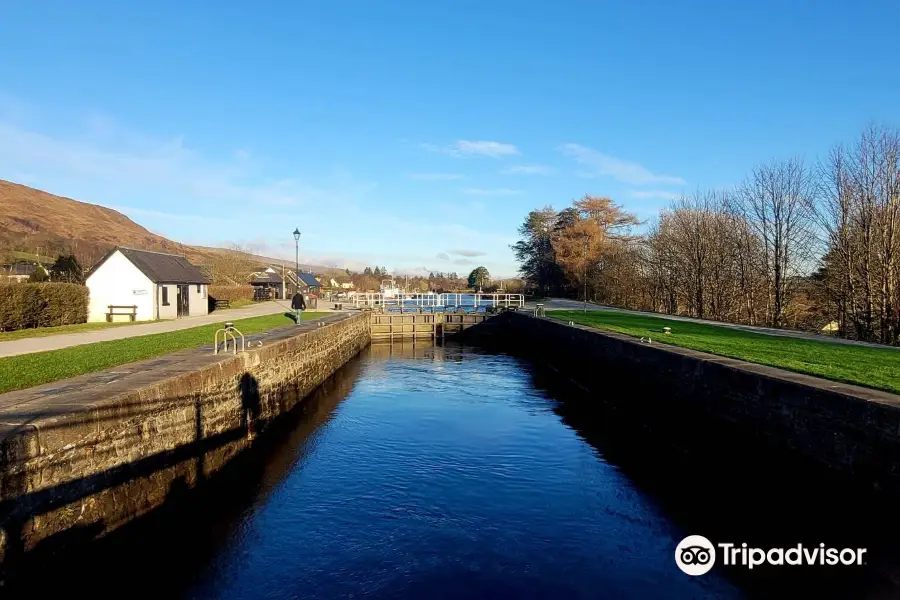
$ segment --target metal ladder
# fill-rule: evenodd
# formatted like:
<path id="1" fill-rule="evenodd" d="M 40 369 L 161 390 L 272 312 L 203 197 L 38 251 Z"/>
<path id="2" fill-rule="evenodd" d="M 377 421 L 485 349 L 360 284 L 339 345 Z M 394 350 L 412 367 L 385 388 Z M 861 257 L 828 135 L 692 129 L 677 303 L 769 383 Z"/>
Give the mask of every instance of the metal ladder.
<path id="1" fill-rule="evenodd" d="M 219 346 L 218 337 L 221 332 L 224 346 L 223 351 L 228 352 L 228 343 L 229 337 L 233 342 L 233 353 L 237 355 L 237 336 L 239 336 L 241 341 L 241 352 L 244 352 L 245 348 L 245 340 L 244 336 L 239 330 L 235 328 L 232 322 L 226 322 L 224 328 L 217 330 L 214 336 L 214 354 L 219 354 Z"/>

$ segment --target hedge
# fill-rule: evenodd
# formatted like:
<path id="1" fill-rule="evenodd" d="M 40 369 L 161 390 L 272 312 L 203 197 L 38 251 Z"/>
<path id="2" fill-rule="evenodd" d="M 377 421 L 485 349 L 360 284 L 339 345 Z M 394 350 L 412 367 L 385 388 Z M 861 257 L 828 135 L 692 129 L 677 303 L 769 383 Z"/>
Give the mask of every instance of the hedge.
<path id="1" fill-rule="evenodd" d="M 218 285 L 209 285 L 208 290 L 209 297 L 213 300 L 227 300 L 232 302 L 240 299 L 253 300 L 254 296 L 253 286 L 249 285 L 236 285 L 232 286 Z"/>
<path id="2" fill-rule="evenodd" d="M 87 321 L 89 293 L 87 287 L 78 284 L 64 283 L 17 283 L 13 284 L 0 284 L 0 331 L 8 331 L 27 328 L 46 327 L 83 323 Z"/>

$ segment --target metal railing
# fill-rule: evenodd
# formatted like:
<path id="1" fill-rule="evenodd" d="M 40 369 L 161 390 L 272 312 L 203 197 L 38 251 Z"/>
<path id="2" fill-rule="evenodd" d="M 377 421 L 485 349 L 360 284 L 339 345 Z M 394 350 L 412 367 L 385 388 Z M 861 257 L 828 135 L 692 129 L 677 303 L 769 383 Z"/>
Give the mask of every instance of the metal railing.
<path id="1" fill-rule="evenodd" d="M 233 353 L 237 355 L 237 336 L 240 336 L 241 346 L 241 352 L 245 352 L 245 337 L 239 330 L 235 328 L 231 322 L 226 322 L 224 328 L 217 330 L 214 336 L 214 354 L 219 354 L 219 334 L 222 333 L 222 341 L 224 346 L 223 351 L 228 352 L 228 343 L 229 337 L 233 342 Z"/>
<path id="2" fill-rule="evenodd" d="M 386 296 L 380 293 L 359 293 L 354 297 L 353 302 L 357 308 L 376 307 L 423 308 L 470 307 L 476 308 L 483 307 L 524 307 L 525 301 L 523 294 L 481 293 L 446 293 L 442 294 L 424 293 L 412 293 Z"/>

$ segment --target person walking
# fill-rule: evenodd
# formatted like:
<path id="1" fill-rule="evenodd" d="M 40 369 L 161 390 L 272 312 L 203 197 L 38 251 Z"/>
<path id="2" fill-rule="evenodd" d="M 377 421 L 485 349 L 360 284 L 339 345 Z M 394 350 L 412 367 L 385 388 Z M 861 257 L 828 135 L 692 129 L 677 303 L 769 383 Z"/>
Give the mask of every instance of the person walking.
<path id="1" fill-rule="evenodd" d="M 300 324 L 301 319 L 302 315 L 302 311 L 306 309 L 306 304 L 303 295 L 299 291 L 292 296 L 291 307 L 294 311 L 296 324 Z"/>

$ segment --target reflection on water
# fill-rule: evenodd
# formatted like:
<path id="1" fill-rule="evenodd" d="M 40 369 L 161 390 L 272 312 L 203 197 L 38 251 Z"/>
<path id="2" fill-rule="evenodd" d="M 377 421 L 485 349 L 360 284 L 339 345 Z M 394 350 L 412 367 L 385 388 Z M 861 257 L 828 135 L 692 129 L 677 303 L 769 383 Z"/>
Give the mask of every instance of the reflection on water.
<path id="1" fill-rule="evenodd" d="M 436 347 L 375 345 L 345 367 L 318 392 L 302 414 L 293 415 L 197 493 L 185 497 L 76 558 L 61 557 L 54 583 L 42 578 L 40 585 L 60 584 L 71 595 L 83 590 L 93 595 L 222 598 L 701 598 L 800 596 L 876 597 L 887 578 L 894 519 L 859 498 L 840 497 L 797 476 L 796 468 L 779 459 L 752 452 L 700 422 L 667 431 L 637 426 L 557 377 L 510 356 L 486 354 L 460 346 Z M 826 542 L 870 545 L 876 564 L 852 577 L 846 572 L 762 572 L 752 575 L 718 568 L 705 577 L 689 578 L 676 569 L 673 558 L 676 543 L 688 533 L 765 546 Z M 29 596 L 41 591 L 31 579 Z M 611 386 L 610 395 L 631 393 Z"/>

